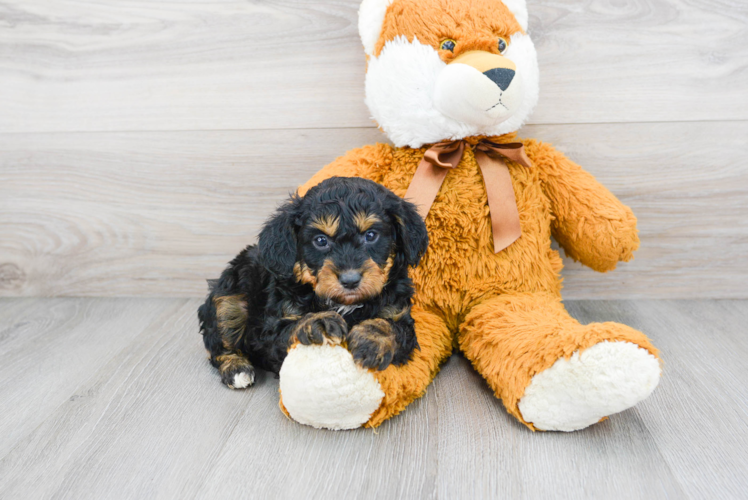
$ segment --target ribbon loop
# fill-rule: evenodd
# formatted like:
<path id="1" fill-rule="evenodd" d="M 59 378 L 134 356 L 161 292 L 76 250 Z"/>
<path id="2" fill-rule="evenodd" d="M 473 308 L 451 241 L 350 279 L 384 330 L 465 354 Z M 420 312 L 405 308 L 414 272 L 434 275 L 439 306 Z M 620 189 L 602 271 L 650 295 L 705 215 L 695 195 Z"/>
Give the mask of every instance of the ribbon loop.
<path id="1" fill-rule="evenodd" d="M 453 168 L 458 165 L 463 155 L 465 146 L 463 141 L 451 141 L 438 143 L 427 150 L 424 156 L 424 160 L 439 167 L 446 168 Z"/>
<path id="2" fill-rule="evenodd" d="M 510 173 L 504 159 L 508 159 L 528 168 L 532 165 L 524 150 L 523 143 L 496 143 L 487 139 L 483 139 L 474 146 L 476 160 L 481 170 L 485 184 L 491 219 L 494 247 L 496 253 L 508 247 L 521 236 L 521 230 L 518 211 Z M 457 167 L 461 160 L 467 143 L 463 140 L 441 142 L 431 146 L 425 153 L 419 164 L 406 193 L 405 198 L 415 204 L 420 215 L 425 219 L 445 179 L 449 169 Z"/>

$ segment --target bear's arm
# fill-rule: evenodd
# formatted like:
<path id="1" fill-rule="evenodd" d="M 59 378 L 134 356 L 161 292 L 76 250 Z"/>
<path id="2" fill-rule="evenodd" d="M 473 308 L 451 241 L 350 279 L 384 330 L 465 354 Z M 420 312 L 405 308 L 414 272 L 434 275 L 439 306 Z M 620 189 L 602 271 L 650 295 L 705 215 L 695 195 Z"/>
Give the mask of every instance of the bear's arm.
<path id="1" fill-rule="evenodd" d="M 302 196 L 312 187 L 329 178 L 337 176 L 342 177 L 360 177 L 381 183 L 386 168 L 391 164 L 393 148 L 387 144 L 377 143 L 348 151 L 345 155 L 338 158 L 313 175 L 311 179 L 298 188 L 298 193 Z"/>
<path id="2" fill-rule="evenodd" d="M 552 234 L 570 257 L 601 273 L 614 269 L 619 261 L 630 261 L 633 257 L 633 253 L 639 246 L 636 223 L 636 218 L 630 208 L 625 205 L 591 175 L 551 146 L 535 141 L 527 141 L 526 146 L 535 168 L 539 168 L 545 192 L 551 202 L 551 208 L 554 219 L 552 226 Z"/>

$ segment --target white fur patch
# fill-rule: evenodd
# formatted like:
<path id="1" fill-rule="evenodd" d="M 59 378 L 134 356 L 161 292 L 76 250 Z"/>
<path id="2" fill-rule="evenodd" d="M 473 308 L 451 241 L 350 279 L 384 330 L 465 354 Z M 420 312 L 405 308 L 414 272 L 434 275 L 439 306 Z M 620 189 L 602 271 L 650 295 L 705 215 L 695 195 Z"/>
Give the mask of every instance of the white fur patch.
<path id="1" fill-rule="evenodd" d="M 448 65 L 441 72 L 437 82 L 434 94 L 434 105 L 436 109 L 445 115 L 458 121 L 473 123 L 477 125 L 490 126 L 497 122 L 505 121 L 521 106 L 522 98 L 522 84 L 521 75 L 517 72 L 506 90 L 503 90 L 485 75 L 473 67 L 465 64 L 454 63 Z"/>
<path id="2" fill-rule="evenodd" d="M 562 358 L 556 361 L 553 366 L 534 376 L 518 405 L 523 418 L 541 430 L 572 431 L 582 429 L 597 422 L 602 418 L 628 409 L 649 396 L 658 384 L 661 370 L 658 360 L 649 352 L 630 342 L 613 342 L 603 341 L 581 352 L 575 352 L 569 360 Z"/>
<path id="3" fill-rule="evenodd" d="M 254 383 L 254 373 L 240 372 L 234 375 L 232 383 L 229 387 L 233 389 L 242 389 L 248 387 Z"/>
<path id="4" fill-rule="evenodd" d="M 360 304 L 356 305 L 341 305 L 337 306 L 336 311 L 336 312 L 342 316 L 349 314 L 355 310 L 364 306 Z"/>
<path id="5" fill-rule="evenodd" d="M 337 430 L 357 428 L 367 422 L 374 411 L 378 409 L 384 395 L 379 383 L 371 373 L 355 364 L 350 352 L 341 346 L 319 345 L 298 345 L 290 350 L 280 370 L 280 387 L 283 404 L 295 421 L 318 428 Z"/>
<path id="6" fill-rule="evenodd" d="M 366 55 L 372 55 L 380 36 L 387 8 L 391 5 L 394 0 L 363 0 L 360 6 L 358 16 L 358 22 L 359 34 L 365 49 Z"/>
<path id="7" fill-rule="evenodd" d="M 349 305 L 339 304 L 332 301 L 328 301 L 328 306 L 342 316 L 349 314 L 355 310 L 363 307 L 363 304 L 355 304 Z"/>
<path id="8" fill-rule="evenodd" d="M 518 130 L 529 116 L 538 99 L 538 72 L 536 51 L 529 36 L 518 33 L 511 38 L 509 47 L 504 55 L 515 63 L 522 82 L 522 96 L 516 110 L 505 120 L 488 124 L 481 120 L 471 122 L 464 119 L 460 121 L 447 117 L 435 107 L 434 99 L 436 84 L 441 73 L 447 66 L 439 57 L 437 51 L 431 46 L 422 44 L 415 38 L 412 43 L 402 36 L 387 42 L 379 56 L 370 58 L 366 79 L 366 103 L 375 119 L 388 137 L 398 147 L 407 146 L 417 148 L 425 144 L 448 140 L 454 140 L 476 135 L 499 135 Z"/>

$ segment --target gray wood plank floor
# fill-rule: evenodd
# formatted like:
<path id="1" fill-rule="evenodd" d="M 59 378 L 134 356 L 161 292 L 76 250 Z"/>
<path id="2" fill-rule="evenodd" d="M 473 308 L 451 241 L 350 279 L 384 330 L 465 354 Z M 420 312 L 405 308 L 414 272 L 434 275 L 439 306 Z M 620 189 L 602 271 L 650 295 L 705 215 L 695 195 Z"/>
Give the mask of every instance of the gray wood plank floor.
<path id="1" fill-rule="evenodd" d="M 377 430 L 335 432 L 314 430 L 286 419 L 277 408 L 277 379 L 261 372 L 257 386 L 241 393 L 224 389 L 206 359 L 197 332 L 195 299 L 0 299 L 0 499 L 38 498 L 410 498 L 745 498 L 748 487 L 748 339 L 748 301 L 567 301 L 570 312 L 581 321 L 620 320 L 647 332 L 664 353 L 665 376 L 652 397 L 637 407 L 577 433 L 532 433 L 511 419 L 462 356 L 450 358 L 424 398 Z"/>

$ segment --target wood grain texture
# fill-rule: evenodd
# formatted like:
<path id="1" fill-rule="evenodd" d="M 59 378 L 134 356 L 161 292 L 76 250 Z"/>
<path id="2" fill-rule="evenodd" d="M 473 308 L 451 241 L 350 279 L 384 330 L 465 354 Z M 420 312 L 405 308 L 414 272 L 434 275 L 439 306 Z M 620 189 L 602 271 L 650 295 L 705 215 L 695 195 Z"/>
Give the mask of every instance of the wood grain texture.
<path id="1" fill-rule="evenodd" d="M 210 2 L 126 0 L 99 2 L 91 0 L 5 0 L 0 3 L 0 77 L 4 87 L 0 99 L 0 132 L 244 129 L 346 127 L 373 126 L 363 102 L 364 58 L 356 30 L 358 0 L 302 1 L 280 0 Z M 532 123 L 574 123 L 733 120 L 748 118 L 748 8 L 743 0 L 588 0 L 582 1 L 530 0 L 530 31 L 536 42 L 541 70 L 541 99 Z"/>
<path id="2" fill-rule="evenodd" d="M 171 314 L 137 329 L 127 348 L 104 364 L 88 367 L 89 381 L 64 393 L 64 401 L 52 415 L 17 444 L 0 463 L 0 498 L 188 498 L 205 477 L 218 452 L 229 437 L 240 416 L 256 394 L 250 391 L 232 392 L 224 389 L 207 361 L 197 330 L 196 313 L 198 301 L 173 300 L 169 301 Z M 130 317 L 134 319 L 156 301 L 141 300 L 128 308 Z M 38 395 L 46 394 L 43 387 L 18 381 L 14 384 L 31 392 L 36 386 Z M 81 346 L 69 343 L 63 353 L 76 357 Z M 86 325 L 95 331 L 105 322 L 92 320 Z M 108 339 L 108 331 L 98 333 L 99 340 Z"/>
<path id="3" fill-rule="evenodd" d="M 171 312 L 175 300 L 157 299 L 148 302 L 128 300 L 94 299 L 65 299 L 52 301 L 13 301 L 14 306 L 0 315 L 0 380 L 16 382 L 0 384 L 0 400 L 5 411 L 0 411 L 0 456 L 5 455 L 15 443 L 47 418 L 101 367 L 132 341 L 146 325 Z M 137 314 L 133 314 L 136 302 L 140 308 Z"/>
<path id="4" fill-rule="evenodd" d="M 83 363 L 87 376 L 55 390 L 6 370 L 0 372 L 0 388 L 28 395 L 12 402 L 12 411 L 4 411 L 0 437 L 0 498 L 179 498 L 276 498 L 439 499 L 548 498 L 673 499 L 741 498 L 748 487 L 748 444 L 744 430 L 748 416 L 748 370 L 744 362 L 748 349 L 744 326 L 748 318 L 748 301 L 567 301 L 570 312 L 581 321 L 621 320 L 648 333 L 663 353 L 664 379 L 651 397 L 637 406 L 585 430 L 572 433 L 533 433 L 510 418 L 487 386 L 462 356 L 454 355 L 443 368 L 424 398 L 378 429 L 333 432 L 312 429 L 287 420 L 278 409 L 278 382 L 262 371 L 254 388 L 235 392 L 222 387 L 214 369 L 207 363 L 197 331 L 195 311 L 199 301 L 136 299 L 4 299 L 0 301 L 0 333 L 23 317 L 52 318 L 28 329 L 34 344 L 53 335 L 49 325 L 70 323 L 65 329 L 92 332 L 39 353 L 38 362 L 50 366 L 58 356 L 72 361 L 98 349 L 113 323 L 130 324 L 132 332 L 123 348 L 99 364 Z M 54 394 L 62 399 L 8 447 L 8 428 L 23 421 L 39 400 Z M 164 313 L 153 321 L 137 318 L 155 307 Z M 7 337 L 0 334 L 0 353 L 11 355 L 3 342 Z"/>
<path id="5" fill-rule="evenodd" d="M 0 296 L 66 295 L 71 296 L 202 296 L 206 290 L 205 279 L 216 277 L 226 264 L 246 244 L 254 242 L 261 223 L 286 196 L 322 166 L 352 147 L 384 140 L 376 129 L 319 130 L 37 134 L 0 135 L 0 271 Z M 748 122 L 575 125 L 526 126 L 521 135 L 546 139 L 596 176 L 637 213 L 642 244 L 633 262 L 621 264 L 615 272 L 602 275 L 567 260 L 564 272 L 565 298 L 680 297 L 748 297 L 748 268 L 740 263 L 748 253 L 748 171 L 744 168 L 748 150 Z"/>
<path id="6" fill-rule="evenodd" d="M 628 324 L 646 333 L 660 350 L 664 365 L 663 380 L 650 398 L 633 410 L 648 429 L 648 440 L 655 445 L 670 471 L 690 498 L 743 498 L 748 490 L 748 453 L 748 435 L 745 431 L 748 420 L 748 367 L 745 362 L 748 352 L 748 338 L 745 334 L 745 326 L 748 321 L 748 303 L 744 301 L 625 301 L 597 301 L 593 302 L 572 302 L 567 305 L 572 314 L 584 322 L 613 320 Z"/>
<path id="7" fill-rule="evenodd" d="M 452 499 L 536 498 L 573 499 L 581 498 L 687 498 L 686 494 L 662 457 L 644 421 L 637 413 L 638 409 L 628 411 L 587 429 L 572 433 L 531 433 L 509 416 L 480 375 L 473 371 L 465 357 L 454 355 L 435 382 L 432 389 L 443 404 L 438 405 L 439 430 L 438 459 L 440 473 L 437 477 L 439 498 Z"/>

